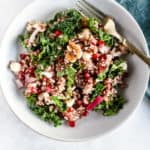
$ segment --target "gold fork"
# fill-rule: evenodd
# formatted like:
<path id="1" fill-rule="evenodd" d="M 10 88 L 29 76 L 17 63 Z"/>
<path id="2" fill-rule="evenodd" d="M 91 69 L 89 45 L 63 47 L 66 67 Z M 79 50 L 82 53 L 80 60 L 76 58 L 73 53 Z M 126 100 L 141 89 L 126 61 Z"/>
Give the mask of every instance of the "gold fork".
<path id="1" fill-rule="evenodd" d="M 104 25 L 104 29 L 110 34 L 115 37 L 127 47 L 128 47 L 129 51 L 134 54 L 135 54 L 148 65 L 150 66 L 150 58 L 144 54 L 144 52 L 140 50 L 130 42 L 124 37 L 118 33 L 117 29 L 116 28 L 115 22 L 113 18 L 105 14 L 94 6 L 85 0 L 78 0 L 76 4 L 78 10 L 85 16 L 90 17 L 94 17 L 100 20 Z"/>

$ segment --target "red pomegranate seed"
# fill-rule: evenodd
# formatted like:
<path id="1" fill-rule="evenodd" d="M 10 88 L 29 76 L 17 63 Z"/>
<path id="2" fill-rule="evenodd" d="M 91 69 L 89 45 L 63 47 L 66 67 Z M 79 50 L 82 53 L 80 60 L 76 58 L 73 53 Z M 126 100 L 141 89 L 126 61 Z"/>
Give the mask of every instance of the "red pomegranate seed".
<path id="1" fill-rule="evenodd" d="M 21 70 L 18 74 L 18 78 L 21 80 L 25 80 L 25 73 L 22 71 Z"/>
<path id="2" fill-rule="evenodd" d="M 38 90 L 37 90 L 38 95 L 39 94 L 43 91 L 39 88 Z"/>
<path id="3" fill-rule="evenodd" d="M 82 100 L 77 100 L 77 103 L 80 107 L 82 104 Z"/>
<path id="4" fill-rule="evenodd" d="M 34 72 L 34 68 L 28 68 L 27 72 L 30 74 L 33 74 Z"/>
<path id="5" fill-rule="evenodd" d="M 47 92 L 50 93 L 52 92 L 52 90 L 51 86 L 47 86 L 46 89 Z"/>
<path id="6" fill-rule="evenodd" d="M 89 80 L 90 76 L 90 74 L 89 73 L 85 73 L 84 76 L 84 77 L 86 81 Z"/>
<path id="7" fill-rule="evenodd" d="M 85 110 L 82 114 L 82 116 L 87 116 L 88 112 L 86 111 Z"/>
<path id="8" fill-rule="evenodd" d="M 21 53 L 20 56 L 21 59 L 25 59 L 28 55 L 24 53 Z"/>
<path id="9" fill-rule="evenodd" d="M 106 54 L 104 54 L 100 56 L 101 61 L 105 61 L 107 58 Z"/>
<path id="10" fill-rule="evenodd" d="M 46 87 L 46 91 L 49 93 L 53 92 L 52 91 L 52 89 L 51 85 L 49 85 Z"/>
<path id="11" fill-rule="evenodd" d="M 68 125 L 71 127 L 75 127 L 75 122 L 73 121 L 68 121 Z"/>
<path id="12" fill-rule="evenodd" d="M 38 92 L 36 88 L 35 87 L 31 87 L 30 90 L 30 91 L 32 94 L 36 94 Z"/>
<path id="13" fill-rule="evenodd" d="M 92 57 L 93 60 L 98 60 L 99 56 L 98 52 L 97 54 L 93 54 Z"/>
<path id="14" fill-rule="evenodd" d="M 62 35 L 62 32 L 59 30 L 55 30 L 55 31 L 54 33 L 57 38 L 59 36 Z"/>
<path id="15" fill-rule="evenodd" d="M 101 47 L 103 47 L 105 44 L 103 40 L 99 40 L 98 42 L 98 46 Z"/>
<path id="16" fill-rule="evenodd" d="M 22 65 L 24 65 L 24 62 L 21 60 L 18 62 Z"/>
<path id="17" fill-rule="evenodd" d="M 101 66 L 99 68 L 101 74 L 106 68 L 105 66 Z"/>
<path id="18" fill-rule="evenodd" d="M 68 108 L 67 112 L 70 113 L 68 112 L 73 112 L 71 111 L 73 110 L 71 106 L 70 108 Z"/>

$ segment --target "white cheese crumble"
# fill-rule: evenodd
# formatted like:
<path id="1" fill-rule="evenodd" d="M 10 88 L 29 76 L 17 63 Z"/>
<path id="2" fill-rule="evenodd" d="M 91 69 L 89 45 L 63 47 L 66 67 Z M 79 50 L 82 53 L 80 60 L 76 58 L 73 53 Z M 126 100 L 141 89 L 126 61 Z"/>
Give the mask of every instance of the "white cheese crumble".
<path id="1" fill-rule="evenodd" d="M 21 66 L 20 63 L 16 62 L 11 62 L 9 68 L 10 66 L 10 70 L 16 74 L 21 70 Z"/>

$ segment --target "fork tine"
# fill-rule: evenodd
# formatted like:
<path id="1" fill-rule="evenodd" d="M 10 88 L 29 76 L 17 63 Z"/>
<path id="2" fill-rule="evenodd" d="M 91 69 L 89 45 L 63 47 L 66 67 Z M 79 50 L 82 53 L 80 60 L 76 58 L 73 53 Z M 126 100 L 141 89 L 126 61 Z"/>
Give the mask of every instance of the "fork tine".
<path id="1" fill-rule="evenodd" d="M 98 13 L 102 16 L 103 16 L 103 18 L 107 17 L 107 15 L 97 8 L 90 3 L 85 0 L 82 0 L 82 2 L 83 2 L 92 9 Z"/>
<path id="2" fill-rule="evenodd" d="M 82 15 L 86 16 L 87 17 L 93 17 L 93 14 L 89 13 L 91 12 L 89 11 L 84 7 L 78 3 L 76 3 L 76 7 L 79 12 L 83 14 Z"/>
<path id="3" fill-rule="evenodd" d="M 94 10 L 88 9 L 90 8 L 81 3 L 81 1 L 78 1 L 76 4 L 77 7 L 80 8 L 81 11 L 84 11 L 85 14 L 89 16 L 87 17 L 93 17 L 93 16 L 101 21 L 104 19 L 103 17 L 93 11 Z"/>
<path id="4" fill-rule="evenodd" d="M 107 16 L 92 5 L 86 1 L 84 0 L 78 0 L 78 2 L 81 6 L 82 4 L 82 7 L 86 8 L 86 9 L 92 13 L 92 14 L 98 18 L 103 19 Z"/>

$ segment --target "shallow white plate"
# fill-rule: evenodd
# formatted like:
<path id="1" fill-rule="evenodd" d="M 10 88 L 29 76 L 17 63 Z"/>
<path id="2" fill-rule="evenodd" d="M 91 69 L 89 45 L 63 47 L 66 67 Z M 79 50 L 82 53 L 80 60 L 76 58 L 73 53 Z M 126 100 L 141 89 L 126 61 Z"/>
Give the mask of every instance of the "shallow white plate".
<path id="1" fill-rule="evenodd" d="M 61 10 L 67 8 L 73 7 L 75 0 L 57 0 L 53 1 L 49 0 L 37 0 L 30 5 L 21 12 L 16 18 L 10 26 L 5 36 L 1 46 L 0 61 L 0 80 L 2 89 L 7 101 L 11 108 L 20 119 L 27 125 L 39 133 L 48 137 L 55 139 L 70 141 L 78 141 L 90 139 L 94 137 L 101 136 L 112 131 L 126 121 L 127 119 L 137 107 L 141 101 L 144 95 L 148 80 L 149 76 L 149 70 L 147 66 L 139 59 L 135 56 L 129 56 L 129 64 L 130 76 L 128 81 L 129 87 L 125 90 L 124 94 L 128 102 L 118 115 L 111 117 L 104 117 L 100 114 L 95 113 L 91 114 L 87 118 L 80 120 L 75 128 L 71 128 L 64 125 L 58 128 L 56 128 L 48 124 L 41 120 L 37 117 L 28 109 L 26 104 L 25 99 L 20 91 L 16 87 L 14 81 L 14 77 L 7 67 L 10 60 L 15 60 L 19 49 L 17 43 L 17 39 L 18 35 L 22 33 L 24 29 L 26 23 L 31 20 L 45 20 L 49 18 L 56 12 Z M 123 8 L 113 0 L 90 0 L 93 4 L 106 13 L 114 17 L 121 28 L 119 28 L 120 32 L 134 43 L 138 47 L 146 52 L 148 51 L 147 45 L 143 34 L 138 25 L 131 15 Z"/>

